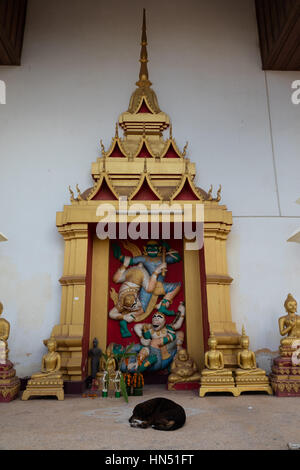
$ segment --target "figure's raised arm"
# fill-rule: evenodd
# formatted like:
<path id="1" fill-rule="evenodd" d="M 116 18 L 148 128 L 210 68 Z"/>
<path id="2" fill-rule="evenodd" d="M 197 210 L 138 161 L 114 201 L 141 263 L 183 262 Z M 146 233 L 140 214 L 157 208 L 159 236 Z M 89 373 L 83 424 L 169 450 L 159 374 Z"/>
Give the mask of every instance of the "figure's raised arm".
<path id="1" fill-rule="evenodd" d="M 162 241 L 163 250 L 164 248 L 166 251 L 166 262 L 169 264 L 173 264 L 181 261 L 181 257 L 178 251 L 174 249 L 171 248 L 169 244 L 165 241 Z"/>
<path id="2" fill-rule="evenodd" d="M 291 321 L 288 322 L 288 326 L 286 326 L 286 318 L 284 317 L 282 317 L 278 319 L 279 324 L 279 328 L 281 336 L 284 336 L 288 334 L 292 329 L 294 325 L 293 325 Z"/>

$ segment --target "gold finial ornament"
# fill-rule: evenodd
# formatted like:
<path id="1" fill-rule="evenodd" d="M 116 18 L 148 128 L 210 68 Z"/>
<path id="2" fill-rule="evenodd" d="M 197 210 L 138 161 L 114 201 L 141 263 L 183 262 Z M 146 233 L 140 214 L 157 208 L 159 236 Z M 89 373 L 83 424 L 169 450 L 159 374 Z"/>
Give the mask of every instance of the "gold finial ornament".
<path id="1" fill-rule="evenodd" d="M 69 191 L 71 196 L 70 200 L 71 202 L 72 203 L 76 201 L 74 193 L 71 187 L 72 186 L 69 186 Z"/>
<path id="2" fill-rule="evenodd" d="M 221 187 L 221 184 L 217 193 L 217 198 L 215 200 L 218 202 L 222 201 L 221 200 L 222 185 Z"/>
<path id="3" fill-rule="evenodd" d="M 105 158 L 106 154 L 105 148 L 103 144 L 103 142 L 104 141 L 100 140 L 101 150 L 103 158 L 104 156 Z"/>
<path id="4" fill-rule="evenodd" d="M 118 123 L 116 123 L 115 134 L 115 138 L 118 139 L 119 137 L 119 132 L 118 125 L 119 127 Z"/>
<path id="5" fill-rule="evenodd" d="M 213 200 L 212 194 L 213 190 L 213 185 L 211 185 L 209 190 L 208 193 L 208 200 L 211 201 Z"/>
<path id="6" fill-rule="evenodd" d="M 149 80 L 148 65 L 147 67 L 148 61 L 147 41 L 146 22 L 146 11 L 147 10 L 143 9 L 143 16 L 142 37 L 141 44 L 140 63 L 141 63 L 139 76 L 139 80 L 136 84 L 137 86 L 141 88 L 150 87 L 152 84 Z"/>
<path id="7" fill-rule="evenodd" d="M 76 188 L 78 195 L 78 199 L 79 201 L 83 200 L 81 192 L 77 183 Z"/>
<path id="8" fill-rule="evenodd" d="M 183 150 L 182 155 L 184 157 L 185 157 L 187 153 L 187 149 L 189 144 L 189 142 L 186 142 L 186 144 Z"/>

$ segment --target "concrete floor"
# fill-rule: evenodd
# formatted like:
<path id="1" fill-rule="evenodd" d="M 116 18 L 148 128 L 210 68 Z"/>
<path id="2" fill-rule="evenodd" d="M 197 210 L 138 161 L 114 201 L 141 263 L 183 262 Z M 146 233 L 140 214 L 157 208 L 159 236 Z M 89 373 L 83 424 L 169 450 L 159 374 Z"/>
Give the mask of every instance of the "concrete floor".
<path id="1" fill-rule="evenodd" d="M 131 449 L 169 450 L 240 449 L 285 450 L 289 442 L 300 443 L 300 398 L 280 398 L 258 394 L 248 394 L 237 397 L 216 395 L 199 398 L 197 391 L 167 392 L 163 386 L 153 385 L 147 386 L 143 397 L 130 397 L 127 405 L 123 399 L 83 398 L 79 396 L 67 396 L 62 403 L 51 397 L 45 399 L 35 398 L 25 403 L 19 399 L 7 404 L 0 404 L 0 419 L 1 425 L 0 450 L 93 450 L 124 450 Z M 127 422 L 135 405 L 140 402 L 159 396 L 170 398 L 183 406 L 187 415 L 187 421 L 184 427 L 174 432 L 166 432 L 156 431 L 151 428 L 144 430 L 131 428 Z"/>

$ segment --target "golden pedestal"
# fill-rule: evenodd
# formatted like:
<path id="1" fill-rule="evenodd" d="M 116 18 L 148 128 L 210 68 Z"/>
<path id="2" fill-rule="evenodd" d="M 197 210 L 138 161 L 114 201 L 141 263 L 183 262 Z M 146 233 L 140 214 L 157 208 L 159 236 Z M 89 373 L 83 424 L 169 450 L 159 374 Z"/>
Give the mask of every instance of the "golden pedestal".
<path id="1" fill-rule="evenodd" d="M 206 393 L 213 392 L 228 392 L 232 393 L 235 397 L 240 395 L 239 389 L 235 386 L 234 377 L 229 375 L 227 376 L 221 374 L 217 375 L 207 376 L 201 377 L 201 381 L 199 393 L 199 397 L 204 397 Z"/>
<path id="2" fill-rule="evenodd" d="M 272 387 L 270 385 L 268 377 L 265 375 L 246 374 L 241 376 L 235 376 L 235 380 L 236 386 L 240 393 L 248 391 L 260 391 L 268 393 L 269 395 L 273 395 Z"/>
<path id="3" fill-rule="evenodd" d="M 52 379 L 48 379 L 38 380 L 39 379 L 34 380 L 34 379 L 29 380 L 26 389 L 23 393 L 22 398 L 23 401 L 27 401 L 30 397 L 35 396 L 56 396 L 59 401 L 64 400 L 64 390 L 63 386 L 64 384 L 62 379 Z"/>
<path id="4" fill-rule="evenodd" d="M 14 368 L 13 369 L 13 365 L 9 360 L 4 364 L 0 364 L 0 403 L 9 402 L 17 398 L 19 392 L 20 386 L 20 380 L 16 376 L 16 372 Z"/>

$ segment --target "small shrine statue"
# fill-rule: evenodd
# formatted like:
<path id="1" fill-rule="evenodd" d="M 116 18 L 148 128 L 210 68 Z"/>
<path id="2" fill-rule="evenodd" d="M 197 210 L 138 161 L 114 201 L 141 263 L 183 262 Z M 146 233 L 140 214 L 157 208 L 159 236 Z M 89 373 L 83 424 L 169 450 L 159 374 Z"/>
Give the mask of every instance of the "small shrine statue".
<path id="1" fill-rule="evenodd" d="M 168 390 L 199 388 L 201 377 L 196 364 L 192 358 L 191 359 L 186 349 L 181 349 L 177 354 L 174 359 L 171 366 L 171 373 L 168 378 Z"/>
<path id="2" fill-rule="evenodd" d="M 152 364 L 149 360 L 149 351 L 147 347 L 142 347 L 135 357 L 128 357 L 121 365 L 121 370 L 124 370 L 124 378 L 126 386 L 128 396 L 143 396 L 144 378 L 142 372 L 148 368 Z M 135 346 L 131 349 L 132 353 L 135 349 Z"/>
<path id="3" fill-rule="evenodd" d="M 114 390 L 114 381 L 116 377 L 117 368 L 117 364 L 112 352 L 112 345 L 109 345 L 106 350 L 106 353 L 101 356 L 100 361 L 100 371 L 96 375 L 97 378 L 102 386 L 103 386 L 102 391 L 105 394 L 101 396 L 108 396 L 108 390 Z"/>
<path id="4" fill-rule="evenodd" d="M 255 353 L 249 349 L 249 339 L 245 332 L 245 328 L 243 326 L 242 331 L 242 335 L 240 340 L 241 350 L 237 356 L 238 367 L 235 371 L 236 386 L 238 387 L 240 393 L 247 391 L 264 391 L 271 395 L 272 395 L 272 389 L 270 386 L 269 381 L 264 370 L 257 368 L 256 361 Z"/>
<path id="5" fill-rule="evenodd" d="M 223 355 L 221 351 L 217 350 L 217 339 L 212 332 L 208 341 L 209 350 L 205 354 L 205 369 L 201 371 L 201 376 L 205 376 L 216 375 L 220 376 L 221 375 L 232 377 L 232 371 L 224 368 L 224 362 Z"/>
<path id="6" fill-rule="evenodd" d="M 235 372 L 236 376 L 249 375 L 249 374 L 266 376 L 266 372 L 264 370 L 257 368 L 256 363 L 256 357 L 254 352 L 249 350 L 249 337 L 245 334 L 245 329 L 243 326 L 242 330 L 242 334 L 240 342 L 241 347 L 241 351 L 237 355 L 237 360 L 239 368 Z"/>
<path id="7" fill-rule="evenodd" d="M 288 295 L 284 303 L 285 310 L 286 308 L 287 315 L 280 317 L 278 321 L 279 323 L 279 328 L 281 336 L 286 336 L 281 341 L 280 352 L 282 356 L 291 356 L 294 350 L 293 346 L 293 342 L 300 339 L 300 316 L 296 314 L 297 310 L 297 302 L 291 294 Z"/>
<path id="8" fill-rule="evenodd" d="M 26 401 L 32 396 L 48 396 L 52 395 L 57 396 L 58 400 L 64 400 L 64 395 L 63 382 L 61 370 L 61 359 L 60 355 L 56 350 L 57 343 L 54 337 L 51 337 L 47 342 L 48 353 L 43 356 L 42 361 L 42 367 L 40 372 L 33 374 L 28 382 L 27 387 L 22 396 L 22 400 Z"/>
<path id="9" fill-rule="evenodd" d="M 295 355 L 298 359 L 300 338 L 300 316 L 296 314 L 297 310 L 297 302 L 291 294 L 288 295 L 284 303 L 284 305 L 287 315 L 280 317 L 278 321 L 280 334 L 285 337 L 280 342 L 280 356 L 274 359 L 272 368 L 272 372 L 270 376 L 270 381 L 274 392 L 276 396 L 300 396 L 300 364 L 297 358 L 295 362 Z"/>
<path id="10" fill-rule="evenodd" d="M 93 343 L 93 348 L 90 349 L 88 355 L 90 359 L 91 357 L 91 376 L 93 380 L 96 379 L 96 376 L 99 371 L 100 363 L 100 359 L 102 355 L 102 351 L 98 346 L 99 343 L 97 338 L 94 338 Z"/>
<path id="11" fill-rule="evenodd" d="M 16 372 L 8 358 L 9 349 L 8 348 L 8 340 L 10 332 L 10 325 L 8 321 L 4 318 L 0 318 L 0 402 L 9 402 L 15 399 L 18 395 L 20 387 L 20 380 L 16 376 Z M 3 305 L 0 301 L 0 317 L 3 312 Z"/>
<path id="12" fill-rule="evenodd" d="M 230 392 L 235 396 L 239 396 L 239 392 L 235 385 L 232 371 L 224 368 L 224 361 L 222 352 L 217 349 L 217 340 L 213 333 L 211 333 L 208 343 L 209 349 L 205 354 L 205 369 L 201 371 L 201 384 L 199 393 L 200 397 L 204 397 L 207 392 Z"/>
<path id="13" fill-rule="evenodd" d="M 0 318 L 0 360 L 0 364 L 6 364 L 7 359 L 9 350 L 8 349 L 8 340 L 10 332 L 10 325 L 9 323 L 6 319 L 2 318 Z M 0 317 L 2 317 L 1 316 L 3 312 L 3 305 L 4 304 L 0 303 Z"/>

